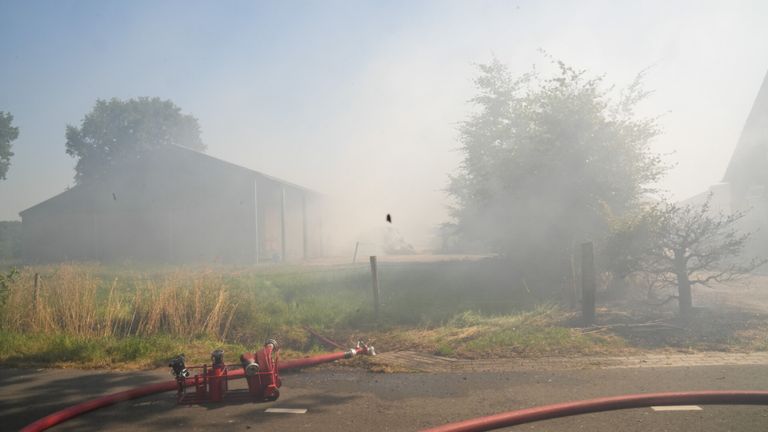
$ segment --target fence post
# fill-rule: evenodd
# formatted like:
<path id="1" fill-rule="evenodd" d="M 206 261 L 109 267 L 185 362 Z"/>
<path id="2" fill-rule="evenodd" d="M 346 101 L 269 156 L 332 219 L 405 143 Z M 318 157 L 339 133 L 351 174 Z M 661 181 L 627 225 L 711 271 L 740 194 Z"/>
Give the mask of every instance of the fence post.
<path id="1" fill-rule="evenodd" d="M 356 241 L 353 257 L 353 265 L 354 263 L 355 265 L 358 252 L 359 244 L 359 240 L 357 243 Z"/>
<path id="2" fill-rule="evenodd" d="M 595 295 L 596 285 L 595 278 L 594 257 L 593 242 L 587 242 L 581 244 L 581 262 L 582 284 L 582 318 L 584 327 L 594 324 L 595 318 Z"/>
<path id="3" fill-rule="evenodd" d="M 374 317 L 376 325 L 380 324 L 379 323 L 379 315 L 380 311 L 379 298 L 379 281 L 377 269 L 377 256 L 370 256 L 370 261 L 372 281 L 373 292 L 374 310 Z"/>

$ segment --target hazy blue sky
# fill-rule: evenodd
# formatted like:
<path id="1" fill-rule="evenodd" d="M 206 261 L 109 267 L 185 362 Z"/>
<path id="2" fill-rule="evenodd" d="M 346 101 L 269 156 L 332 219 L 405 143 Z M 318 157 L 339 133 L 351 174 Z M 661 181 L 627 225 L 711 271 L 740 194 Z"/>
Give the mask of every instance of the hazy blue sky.
<path id="1" fill-rule="evenodd" d="M 71 186 L 74 161 L 64 154 L 64 125 L 78 123 L 97 98 L 155 96 L 170 99 L 199 119 L 210 154 L 338 196 L 342 207 L 358 213 L 361 221 L 392 211 L 407 237 L 420 244 L 431 227 L 446 219 L 444 186 L 458 162 L 456 126 L 471 111 L 466 102 L 472 95 L 473 63 L 489 61 L 494 55 L 520 73 L 547 62 L 538 49 L 575 66 L 606 75 L 606 81 L 626 85 L 638 71 L 651 66 L 646 85 L 656 93 L 643 107 L 645 114 L 661 114 L 665 133 L 653 146 L 676 166 L 662 184 L 678 199 L 694 194 L 719 181 L 768 66 L 768 2 L 638 1 L 467 1 L 307 2 L 75 1 L 0 1 L 0 110 L 12 112 L 21 131 L 7 181 L 0 182 L 0 219 L 18 219 L 18 212 Z"/>

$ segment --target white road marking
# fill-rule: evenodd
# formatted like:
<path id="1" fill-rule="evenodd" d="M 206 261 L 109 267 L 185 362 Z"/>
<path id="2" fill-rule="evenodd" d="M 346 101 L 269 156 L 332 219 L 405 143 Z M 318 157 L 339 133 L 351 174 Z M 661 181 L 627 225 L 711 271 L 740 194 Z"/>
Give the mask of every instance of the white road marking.
<path id="1" fill-rule="evenodd" d="M 703 409 L 699 406 L 695 405 L 680 405 L 676 406 L 652 406 L 651 408 L 655 411 L 699 411 Z"/>
<path id="2" fill-rule="evenodd" d="M 283 408 L 269 408 L 265 410 L 265 412 L 270 413 L 278 413 L 299 414 L 303 414 L 307 412 L 307 409 L 303 409 Z"/>

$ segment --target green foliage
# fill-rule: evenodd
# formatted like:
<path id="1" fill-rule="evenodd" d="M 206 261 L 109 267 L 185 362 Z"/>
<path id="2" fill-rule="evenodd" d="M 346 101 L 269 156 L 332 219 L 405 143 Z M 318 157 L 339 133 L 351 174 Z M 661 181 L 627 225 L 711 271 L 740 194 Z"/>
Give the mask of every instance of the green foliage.
<path id="1" fill-rule="evenodd" d="M 472 340 L 467 344 L 466 349 L 474 351 L 493 351 L 506 350 L 519 353 L 530 352 L 539 354 L 550 353 L 555 350 L 560 351 L 578 351 L 581 346 L 587 344 L 586 338 L 562 327 L 548 327 L 542 328 L 528 327 L 508 328 L 489 333 Z"/>
<path id="2" fill-rule="evenodd" d="M 483 319 L 482 315 L 476 312 L 470 311 L 465 311 L 458 314 L 453 317 L 448 321 L 448 325 L 452 327 L 459 328 L 465 328 L 475 326 L 480 324 Z"/>
<path id="3" fill-rule="evenodd" d="M 455 356 L 455 351 L 453 347 L 446 343 L 440 343 L 435 350 L 434 354 L 440 356 L 447 357 L 451 357 Z"/>
<path id="4" fill-rule="evenodd" d="M 20 259 L 22 250 L 21 237 L 21 230 L 22 226 L 20 221 L 0 221 L 0 260 L 13 260 Z"/>
<path id="5" fill-rule="evenodd" d="M 621 349 L 625 346 L 621 339 L 610 335 L 586 335 L 574 329 L 568 328 L 563 323 L 574 315 L 552 305 L 540 305 L 530 310 L 510 314 L 490 315 L 474 312 L 464 312 L 457 314 L 444 325 L 424 330 L 403 330 L 398 334 L 399 348 L 406 349 L 428 348 L 437 355 L 477 358 L 514 356 L 521 354 L 535 356 L 579 354 L 593 354 L 603 352 L 607 349 Z"/>
<path id="6" fill-rule="evenodd" d="M 13 116 L 9 113 L 0 111 L 0 180 L 5 180 L 7 172 L 10 166 L 10 160 L 13 155 L 11 142 L 18 138 L 19 132 L 18 128 L 12 126 Z"/>
<path id="7" fill-rule="evenodd" d="M 449 191 L 456 201 L 453 210 L 456 233 L 467 247 L 495 251 L 519 261 L 563 265 L 574 241 L 602 236 L 607 229 L 607 213 L 620 214 L 633 207 L 648 188 L 663 172 L 659 158 L 649 152 L 649 141 L 659 133 L 655 119 L 638 118 L 633 109 L 648 95 L 641 87 L 641 76 L 617 98 L 605 87 L 601 77 L 591 78 L 584 72 L 557 62 L 558 73 L 547 79 L 533 72 L 515 79 L 504 64 L 494 60 L 491 64 L 479 66 L 480 74 L 475 82 L 479 93 L 472 101 L 480 110 L 460 126 L 460 138 L 464 157 L 460 170 L 451 180 Z"/>
<path id="8" fill-rule="evenodd" d="M 602 255 L 605 259 L 605 268 L 619 278 L 624 278 L 643 269 L 644 262 L 640 258 L 644 253 L 652 248 L 654 242 L 653 233 L 658 232 L 661 221 L 654 204 L 639 206 L 635 210 L 620 217 L 611 216 L 610 221 L 610 230 L 603 245 Z"/>
<path id="9" fill-rule="evenodd" d="M 142 153 L 153 148 L 170 144 L 183 146 L 202 151 L 206 148 L 200 137 L 200 127 L 196 118 L 183 113 L 172 101 L 155 98 L 141 97 L 124 101 L 114 98 L 110 100 L 98 100 L 93 110 L 84 117 L 79 128 L 68 124 L 66 131 L 66 150 L 67 154 L 78 159 L 75 178 L 78 183 L 96 179 L 109 172 L 111 166 L 120 159 L 141 157 Z"/>
<path id="10" fill-rule="evenodd" d="M 4 273 L 0 273 L 0 306 L 4 306 L 9 291 L 9 287 L 17 278 L 19 274 L 18 269 L 14 267 Z"/>
<path id="11" fill-rule="evenodd" d="M 82 366 L 99 367 L 119 365 L 132 365 L 144 367 L 165 367 L 170 357 L 182 352 L 186 353 L 190 363 L 200 364 L 209 360 L 208 354 L 215 348 L 223 348 L 226 353 L 241 353 L 248 349 L 241 345 L 206 339 L 185 340 L 163 335 L 148 337 L 134 337 L 118 338 L 109 336 L 105 337 L 82 337 L 61 333 L 21 333 L 2 330 L 0 334 L 0 362 L 5 365 L 28 367 L 32 365 L 52 365 L 75 364 Z"/>

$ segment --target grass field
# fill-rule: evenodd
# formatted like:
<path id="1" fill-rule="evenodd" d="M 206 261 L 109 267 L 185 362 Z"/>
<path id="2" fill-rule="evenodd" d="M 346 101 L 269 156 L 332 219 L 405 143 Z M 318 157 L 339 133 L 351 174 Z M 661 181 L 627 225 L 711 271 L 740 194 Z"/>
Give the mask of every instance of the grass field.
<path id="1" fill-rule="evenodd" d="M 288 357 L 324 349 L 306 330 L 307 326 L 347 344 L 357 339 L 372 339 L 380 350 L 411 349 L 446 356 L 479 357 L 571 355 L 625 352 L 636 347 L 653 348 L 649 342 L 616 332 L 583 332 L 571 326 L 577 314 L 556 305 L 557 295 L 535 295 L 524 282 L 516 284 L 494 259 L 472 262 L 382 263 L 380 269 L 381 291 L 381 316 L 378 326 L 374 319 L 370 275 L 368 265 L 237 267 L 206 267 L 140 268 L 79 264 L 24 267 L 3 282 L 0 310 L 0 365 L 71 365 L 101 367 L 148 367 L 165 365 L 169 358 L 184 351 L 193 363 L 206 361 L 211 350 L 222 347 L 233 357 L 268 338 L 278 338 Z M 727 336 L 723 345 L 761 349 L 764 327 L 748 327 L 749 341 Z M 701 337 L 694 332 L 672 342 L 693 347 Z"/>
<path id="2" fill-rule="evenodd" d="M 434 351 L 453 350 L 463 353 L 499 348 L 499 344 L 521 344 L 509 331 L 517 318 L 495 321 L 486 316 L 522 314 L 538 301 L 525 291 L 516 292 L 488 277 L 492 270 L 487 263 L 420 263 L 384 264 L 381 268 L 381 318 L 378 326 L 374 320 L 370 274 L 367 265 L 349 266 L 240 268 L 226 267 L 198 268 L 147 268 L 109 267 L 93 264 L 72 264 L 23 268 L 8 283 L 3 297 L 0 338 L 0 361 L 6 364 L 63 364 L 143 366 L 163 364 L 170 356 L 182 351 L 201 360 L 215 347 L 224 346 L 237 353 L 270 337 L 278 338 L 289 355 L 321 349 L 304 328 L 310 327 L 350 342 L 356 338 L 373 338 L 391 347 L 420 345 Z M 465 343 L 453 337 L 454 333 L 468 332 L 490 338 L 496 325 L 505 339 Z M 536 325 L 525 325 L 528 339 L 538 326 L 552 330 L 550 321 Z M 526 312 L 519 317 L 528 317 L 538 312 Z M 465 324 L 471 315 L 474 325 Z M 540 314 L 555 315 L 549 310 Z"/>

